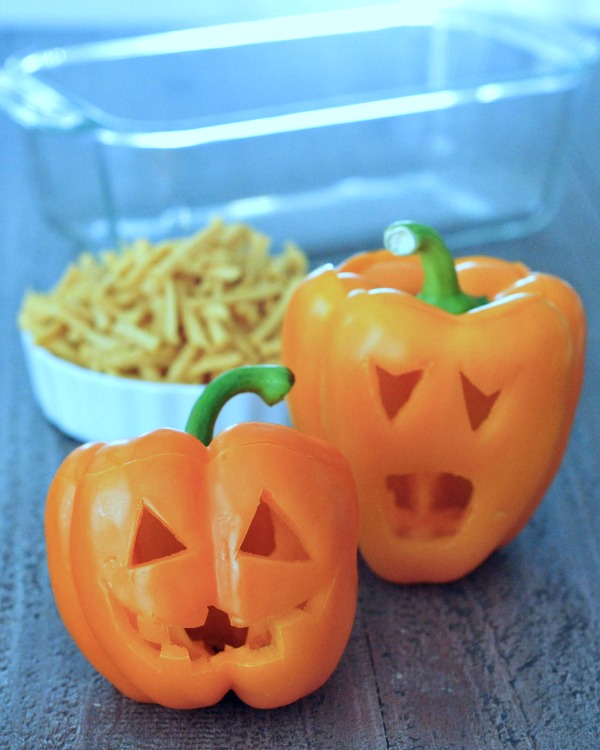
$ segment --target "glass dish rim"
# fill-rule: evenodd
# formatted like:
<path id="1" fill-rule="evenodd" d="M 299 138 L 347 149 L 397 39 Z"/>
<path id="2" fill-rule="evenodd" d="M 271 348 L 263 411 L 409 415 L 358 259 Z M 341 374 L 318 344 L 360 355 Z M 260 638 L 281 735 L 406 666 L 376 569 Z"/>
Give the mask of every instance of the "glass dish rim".
<path id="1" fill-rule="evenodd" d="M 104 145 L 160 149 L 182 148 L 269 135 L 447 109 L 463 104 L 486 104 L 497 99 L 576 88 L 585 74 L 600 57 L 600 43 L 591 35 L 526 16 L 478 11 L 445 3 L 422 6 L 408 13 L 405 7 L 387 3 L 378 5 L 213 25 L 88 42 L 27 52 L 10 56 L 0 71 L 0 103 L 14 119 L 26 128 L 85 133 Z M 499 76 L 494 80 L 474 80 L 462 85 L 442 85 L 419 92 L 346 103 L 329 103 L 297 111 L 275 111 L 214 123 L 192 124 L 176 120 L 161 127 L 141 120 L 112 116 L 88 101 L 80 101 L 35 77 L 39 72 L 69 64 L 216 49 L 227 47 L 369 32 L 386 28 L 428 26 L 441 19 L 458 28 L 473 28 L 483 35 L 520 46 L 545 61 L 546 67 L 539 71 L 524 71 L 521 75 Z"/>

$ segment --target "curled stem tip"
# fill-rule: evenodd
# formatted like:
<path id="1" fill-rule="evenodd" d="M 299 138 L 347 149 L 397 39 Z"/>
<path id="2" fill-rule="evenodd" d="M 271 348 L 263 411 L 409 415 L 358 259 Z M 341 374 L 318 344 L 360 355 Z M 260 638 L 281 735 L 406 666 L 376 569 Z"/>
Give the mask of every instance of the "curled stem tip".
<path id="1" fill-rule="evenodd" d="M 219 375 L 206 386 L 194 405 L 186 424 L 185 431 L 197 437 L 204 445 L 208 445 L 213 438 L 215 425 L 219 414 L 225 403 L 236 395 L 247 392 L 256 393 L 269 407 L 282 400 L 290 390 L 294 383 L 294 374 L 286 367 L 278 365 L 250 365 L 232 369 Z"/>
<path id="2" fill-rule="evenodd" d="M 453 314 L 460 314 L 488 303 L 488 298 L 469 295 L 461 290 L 452 256 L 441 235 L 434 229 L 426 225 L 408 221 L 399 221 L 390 225 L 384 232 L 384 246 L 394 254 L 399 256 L 418 255 L 422 263 L 424 274 L 424 282 L 418 297 L 424 301 Z"/>

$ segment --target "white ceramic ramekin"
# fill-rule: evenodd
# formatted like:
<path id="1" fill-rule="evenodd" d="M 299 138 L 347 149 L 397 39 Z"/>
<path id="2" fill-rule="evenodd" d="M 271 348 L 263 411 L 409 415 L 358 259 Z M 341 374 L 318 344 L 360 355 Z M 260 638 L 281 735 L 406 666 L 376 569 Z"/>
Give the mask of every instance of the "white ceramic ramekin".
<path id="1" fill-rule="evenodd" d="M 42 347 L 35 345 L 30 334 L 22 333 L 22 342 L 26 363 L 35 397 L 43 413 L 50 422 L 69 436 L 81 442 L 96 441 L 106 442 L 131 438 L 161 427 L 183 429 L 193 405 L 203 390 L 202 385 L 170 384 L 122 378 L 86 369 L 58 357 Z M 215 434 L 230 425 L 245 421 L 257 421 L 290 424 L 287 408 L 283 402 L 270 408 L 255 394 L 240 394 L 229 401 L 222 410 L 216 423 Z"/>

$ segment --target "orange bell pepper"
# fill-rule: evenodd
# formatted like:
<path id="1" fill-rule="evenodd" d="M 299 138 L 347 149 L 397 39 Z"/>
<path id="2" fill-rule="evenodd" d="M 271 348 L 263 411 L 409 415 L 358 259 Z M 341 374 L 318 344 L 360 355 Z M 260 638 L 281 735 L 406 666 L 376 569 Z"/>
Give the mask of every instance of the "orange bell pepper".
<path id="1" fill-rule="evenodd" d="M 47 555 L 51 582 L 59 612 L 77 645 L 97 670 L 128 697 L 179 709 L 213 705 L 230 689 L 251 706 L 265 708 L 285 705 L 319 688 L 335 670 L 349 637 L 356 608 L 358 504 L 352 475 L 343 457 L 330 445 L 285 426 L 249 423 L 234 426 L 211 440 L 217 413 L 226 399 L 243 390 L 256 391 L 268 404 L 281 400 L 294 380 L 287 368 L 262 366 L 232 370 L 208 385 L 193 410 L 185 432 L 161 429 L 124 443 L 82 445 L 66 458 L 50 486 L 46 509 Z"/>
<path id="2" fill-rule="evenodd" d="M 388 248 L 354 256 L 335 269 L 331 264 L 316 270 L 302 282 L 291 299 L 283 324 L 282 361 L 296 372 L 296 386 L 288 398 L 292 420 L 299 429 L 330 441 L 346 456 L 354 472 L 360 501 L 360 550 L 368 565 L 382 577 L 395 582 L 442 582 L 460 578 L 480 565 L 494 550 L 512 540 L 529 520 L 552 480 L 562 460 L 581 389 L 586 331 L 584 310 L 576 292 L 562 279 L 529 270 L 525 265 L 488 257 L 469 257 L 453 261 L 440 236 L 428 227 L 405 222 L 392 225 L 386 234 Z"/>

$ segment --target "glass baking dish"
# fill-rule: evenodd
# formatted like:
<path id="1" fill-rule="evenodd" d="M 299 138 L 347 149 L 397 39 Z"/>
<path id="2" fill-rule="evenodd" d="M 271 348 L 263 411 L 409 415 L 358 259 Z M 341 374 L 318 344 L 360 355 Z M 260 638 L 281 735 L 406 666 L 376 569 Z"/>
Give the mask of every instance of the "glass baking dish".
<path id="1" fill-rule="evenodd" d="M 436 226 L 454 247 L 530 233 L 546 224 L 559 204 L 568 147 L 576 128 L 578 104 L 598 54 L 595 43 L 584 36 L 521 19 L 485 15 L 456 8 L 414 10 L 388 5 L 207 27 L 36 51 L 8 58 L 0 75 L 0 102 L 27 133 L 44 216 L 53 226 L 88 249 L 111 246 L 143 236 L 154 240 L 193 232 L 215 216 L 249 223 L 279 242 L 292 238 L 316 261 L 380 244 L 383 229 L 394 220 L 409 218 Z"/>

